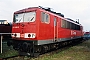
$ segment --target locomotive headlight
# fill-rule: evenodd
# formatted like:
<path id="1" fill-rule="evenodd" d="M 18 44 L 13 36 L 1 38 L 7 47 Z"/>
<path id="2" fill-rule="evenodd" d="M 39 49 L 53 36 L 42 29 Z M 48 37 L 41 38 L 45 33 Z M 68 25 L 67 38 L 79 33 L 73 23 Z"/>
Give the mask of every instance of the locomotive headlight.
<path id="1" fill-rule="evenodd" d="M 15 33 L 12 33 L 11 36 L 14 37 L 15 37 Z"/>
<path id="2" fill-rule="evenodd" d="M 36 34 L 34 32 L 32 35 L 32 38 L 35 38 Z"/>
<path id="3" fill-rule="evenodd" d="M 24 37 L 27 38 L 35 38 L 36 37 L 36 33 L 25 33 Z"/>
<path id="4" fill-rule="evenodd" d="M 28 33 L 28 37 L 31 37 L 30 33 L 29 35 Z"/>
<path id="5" fill-rule="evenodd" d="M 17 35 L 18 34 L 14 34 L 15 38 Z"/>
<path id="6" fill-rule="evenodd" d="M 20 33 L 12 33 L 12 37 L 20 38 Z"/>

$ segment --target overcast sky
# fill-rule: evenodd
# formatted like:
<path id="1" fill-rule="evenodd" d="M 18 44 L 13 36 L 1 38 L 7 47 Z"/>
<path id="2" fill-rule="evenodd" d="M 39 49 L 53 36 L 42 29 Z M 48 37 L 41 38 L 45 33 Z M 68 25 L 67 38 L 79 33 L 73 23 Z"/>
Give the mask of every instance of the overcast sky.
<path id="1" fill-rule="evenodd" d="M 52 9 L 57 12 L 62 12 L 60 13 L 64 14 L 65 17 L 68 18 L 66 17 L 73 19 L 74 20 L 79 19 L 81 24 L 83 25 L 84 29 L 84 31 L 90 31 L 90 0 L 0 0 L 0 20 L 4 19 L 9 21 L 10 22 L 14 21 L 13 20 L 13 13 L 16 11 L 26 8 L 31 7 L 35 7 L 40 6 L 53 8 Z"/>

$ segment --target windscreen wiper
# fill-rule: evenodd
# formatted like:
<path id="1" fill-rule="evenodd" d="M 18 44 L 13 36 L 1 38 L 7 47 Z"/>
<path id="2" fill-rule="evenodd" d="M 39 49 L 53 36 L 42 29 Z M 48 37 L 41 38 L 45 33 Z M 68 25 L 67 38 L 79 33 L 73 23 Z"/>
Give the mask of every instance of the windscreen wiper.
<path id="1" fill-rule="evenodd" d="M 20 22 L 22 18 L 20 18 L 19 22 Z"/>
<path id="2" fill-rule="evenodd" d="M 28 21 L 32 21 L 34 17 L 33 17 Z"/>

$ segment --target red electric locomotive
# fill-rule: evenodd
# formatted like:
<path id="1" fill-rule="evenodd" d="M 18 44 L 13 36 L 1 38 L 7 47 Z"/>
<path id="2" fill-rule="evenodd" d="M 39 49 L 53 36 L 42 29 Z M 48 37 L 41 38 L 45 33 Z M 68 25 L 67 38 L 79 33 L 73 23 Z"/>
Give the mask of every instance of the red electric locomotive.
<path id="1" fill-rule="evenodd" d="M 81 24 L 78 24 L 80 23 L 72 20 L 73 19 L 68 18 L 64 18 L 64 15 L 60 13 L 56 13 L 56 12 L 50 10 L 50 8 L 44 9 L 46 8 L 38 7 L 32 7 L 30 8 L 23 9 L 15 12 L 14 11 L 14 15 L 12 27 L 12 38 L 14 39 L 13 46 L 14 49 L 24 52 L 30 53 L 34 52 L 32 53 L 42 52 L 42 51 L 44 52 L 57 47 L 57 46 L 61 46 L 63 44 L 60 42 L 75 40 L 73 39 L 78 39 L 82 38 L 83 34 L 83 28 Z"/>

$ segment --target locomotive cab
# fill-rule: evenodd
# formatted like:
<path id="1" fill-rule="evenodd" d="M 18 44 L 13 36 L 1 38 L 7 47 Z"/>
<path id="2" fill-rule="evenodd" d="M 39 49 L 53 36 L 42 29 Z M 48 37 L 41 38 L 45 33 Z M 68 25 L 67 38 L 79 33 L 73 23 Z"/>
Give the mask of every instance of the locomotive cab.
<path id="1" fill-rule="evenodd" d="M 19 40 L 23 40 L 25 37 L 25 39 L 32 38 L 36 38 L 36 11 L 32 11 L 28 12 L 25 12 L 21 13 L 19 12 L 14 14 L 13 25 L 12 34 L 13 32 L 12 37 L 14 38 L 18 38 Z"/>

